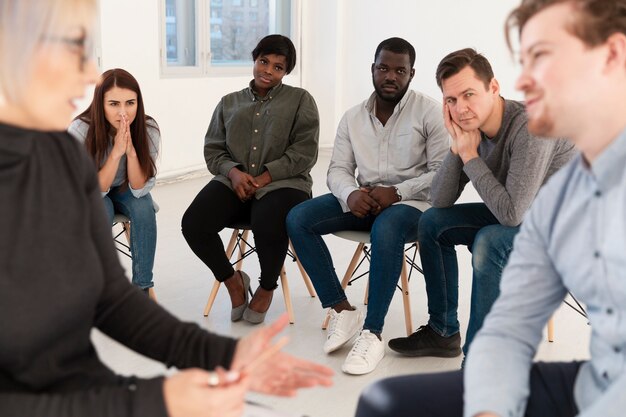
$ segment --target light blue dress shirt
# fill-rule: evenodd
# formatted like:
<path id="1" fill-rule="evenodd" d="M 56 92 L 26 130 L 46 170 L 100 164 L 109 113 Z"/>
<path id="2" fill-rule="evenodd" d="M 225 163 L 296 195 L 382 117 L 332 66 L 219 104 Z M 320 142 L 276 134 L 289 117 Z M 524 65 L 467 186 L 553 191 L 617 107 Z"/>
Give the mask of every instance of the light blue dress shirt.
<path id="1" fill-rule="evenodd" d="M 580 155 L 551 178 L 541 190 L 528 213 L 514 242 L 514 249 L 503 275 L 500 296 L 473 343 L 468 356 L 465 377 L 465 416 L 471 416 L 484 411 L 494 412 L 503 417 L 523 416 L 529 392 L 529 370 L 545 324 L 561 303 L 568 289 L 581 301 L 586 304 L 592 329 L 590 346 L 591 360 L 581 366 L 575 385 L 575 399 L 582 417 L 614 417 L 626 415 L 626 133 L 625 130 L 598 157 L 590 167 Z"/>

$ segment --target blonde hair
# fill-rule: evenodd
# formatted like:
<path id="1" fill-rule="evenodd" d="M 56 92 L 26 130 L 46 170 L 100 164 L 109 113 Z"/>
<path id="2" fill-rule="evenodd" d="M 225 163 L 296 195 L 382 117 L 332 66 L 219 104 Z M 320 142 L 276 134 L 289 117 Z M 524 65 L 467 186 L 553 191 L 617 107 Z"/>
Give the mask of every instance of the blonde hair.
<path id="1" fill-rule="evenodd" d="M 96 0 L 0 0 L 0 102 L 18 102 L 33 70 L 33 58 L 40 42 L 48 36 L 54 35 L 58 36 L 63 34 L 71 24 L 78 22 L 85 22 L 87 35 L 91 30 L 96 11 Z"/>

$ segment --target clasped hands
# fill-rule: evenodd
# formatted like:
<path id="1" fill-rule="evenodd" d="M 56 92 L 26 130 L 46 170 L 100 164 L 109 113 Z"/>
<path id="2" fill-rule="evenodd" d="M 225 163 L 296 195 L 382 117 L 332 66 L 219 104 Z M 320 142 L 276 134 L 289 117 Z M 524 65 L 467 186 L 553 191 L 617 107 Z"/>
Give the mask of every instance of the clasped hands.
<path id="1" fill-rule="evenodd" d="M 232 187 L 238 198 L 242 201 L 246 201 L 253 197 L 257 190 L 269 184 L 272 180 L 269 171 L 264 171 L 261 175 L 254 177 L 240 170 L 236 167 L 234 167 L 229 171 L 228 176 L 231 181 Z"/>
<path id="2" fill-rule="evenodd" d="M 119 160 L 125 154 L 130 157 L 136 157 L 136 152 L 132 140 L 130 132 L 130 123 L 126 115 L 123 114 L 119 117 L 121 118 L 120 123 L 113 140 L 113 145 L 111 153 L 115 158 Z"/>
<path id="3" fill-rule="evenodd" d="M 481 139 L 480 130 L 476 129 L 469 131 L 463 130 L 463 128 L 453 120 L 447 103 L 444 103 L 443 108 L 443 115 L 445 126 L 452 138 L 451 148 L 450 149 L 453 154 L 460 156 L 464 164 L 470 160 L 480 156 L 478 154 L 478 149 Z"/>
<path id="4" fill-rule="evenodd" d="M 373 215 L 378 215 L 380 212 L 399 200 L 394 187 L 380 186 L 376 186 L 374 187 L 362 187 L 354 191 L 348 196 L 347 203 L 352 214 L 359 218 L 363 218 L 370 214 Z"/>

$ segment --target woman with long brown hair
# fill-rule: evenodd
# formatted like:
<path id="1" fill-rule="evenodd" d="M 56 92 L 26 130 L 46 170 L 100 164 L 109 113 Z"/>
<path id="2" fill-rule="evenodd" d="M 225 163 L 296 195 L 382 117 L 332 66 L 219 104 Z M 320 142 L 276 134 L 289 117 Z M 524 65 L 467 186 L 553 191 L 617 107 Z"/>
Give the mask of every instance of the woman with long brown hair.
<path id="1" fill-rule="evenodd" d="M 126 215 L 131 221 L 132 282 L 146 292 L 153 286 L 152 274 L 156 245 L 156 225 L 155 208 L 150 192 L 155 182 L 156 167 L 155 162 L 160 141 L 160 133 L 156 121 L 145 113 L 143 99 L 138 82 L 129 72 L 119 68 L 106 71 L 102 76 L 101 81 L 95 88 L 93 100 L 89 107 L 74 120 L 69 129 L 72 134 L 84 143 L 97 168 L 99 184 L 108 217 L 112 224 L 115 212 Z"/>

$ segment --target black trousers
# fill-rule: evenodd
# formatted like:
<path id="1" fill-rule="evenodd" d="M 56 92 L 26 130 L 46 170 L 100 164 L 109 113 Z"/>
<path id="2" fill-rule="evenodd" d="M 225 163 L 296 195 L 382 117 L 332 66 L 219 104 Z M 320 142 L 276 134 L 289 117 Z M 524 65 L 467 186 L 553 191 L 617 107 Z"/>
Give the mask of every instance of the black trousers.
<path id="1" fill-rule="evenodd" d="M 359 400 L 356 417 L 463 417 L 463 370 L 456 371 L 433 374 L 422 374 L 394 377 L 378 381 L 364 390 Z M 530 394 L 527 405 L 525 417 L 574 417 L 578 412 L 573 395 L 574 384 L 581 362 L 555 363 L 539 362 L 532 365 L 530 376 Z"/>
<path id="2" fill-rule="evenodd" d="M 226 227 L 236 223 L 249 223 L 253 233 L 261 270 L 260 284 L 264 289 L 271 290 L 275 288 L 288 249 L 288 237 L 285 224 L 285 219 L 290 209 L 309 198 L 308 194 L 300 190 L 289 188 L 275 190 L 258 199 L 254 198 L 243 203 L 230 188 L 218 181 L 212 180 L 197 195 L 185 213 L 182 220 L 182 232 L 191 249 L 210 269 L 217 280 L 222 282 L 234 274 L 234 269 L 226 256 L 223 243 L 218 233 Z"/>

